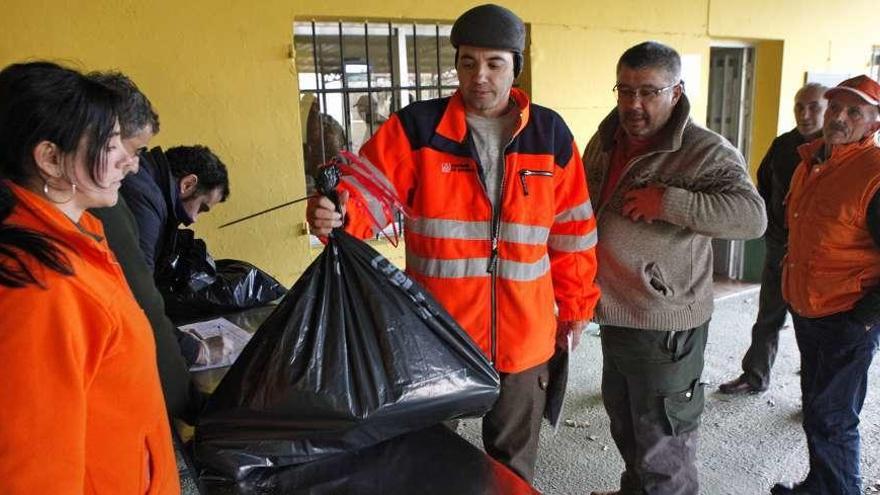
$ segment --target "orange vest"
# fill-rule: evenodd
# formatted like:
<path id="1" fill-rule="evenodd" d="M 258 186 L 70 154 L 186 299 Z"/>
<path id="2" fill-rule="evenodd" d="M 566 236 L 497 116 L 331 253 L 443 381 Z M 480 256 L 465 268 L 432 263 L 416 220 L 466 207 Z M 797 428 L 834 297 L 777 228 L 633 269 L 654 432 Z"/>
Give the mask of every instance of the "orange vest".
<path id="1" fill-rule="evenodd" d="M 3 495 L 32 494 L 73 495 L 94 494 L 171 495 L 180 492 L 170 430 L 157 370 L 154 339 L 146 317 L 133 298 L 119 265 L 103 238 L 102 223 L 86 212 L 77 225 L 41 196 L 11 184 L 18 202 L 6 222 L 55 237 L 68 245 L 63 249 L 76 274 L 67 277 L 25 258 L 45 288 L 33 285 L 22 288 L 0 287 L 0 362 L 3 368 L 0 390 L 0 491 Z"/>
<path id="2" fill-rule="evenodd" d="M 477 154 L 470 141 L 462 97 L 457 91 L 452 97 L 414 103 L 392 116 L 360 150 L 415 214 L 405 223 L 406 271 L 427 289 L 459 323 L 501 372 L 519 372 L 547 361 L 553 355 L 556 330 L 555 304 L 561 320 L 590 320 L 600 292 L 594 282 L 596 271 L 596 228 L 579 153 L 567 126 L 556 113 L 530 103 L 525 93 L 515 89 L 510 92 L 521 118 L 506 151 L 498 218 L 493 218 L 493 209 L 480 178 Z M 342 183 L 350 192 L 348 231 L 363 238 L 374 233 L 363 207 L 382 216 L 368 190 L 350 179 Z"/>
<path id="3" fill-rule="evenodd" d="M 880 150 L 874 142 L 872 135 L 859 142 L 834 147 L 830 158 L 822 164 L 814 163 L 813 157 L 824 145 L 824 140 L 820 139 L 798 147 L 802 160 L 791 181 L 791 188 L 786 201 L 786 218 L 789 230 L 788 251 L 784 260 L 783 281 L 783 295 L 796 313 L 806 317 L 820 317 L 850 310 L 867 292 L 880 284 L 880 252 L 867 227 L 866 215 L 868 204 L 880 187 Z"/>

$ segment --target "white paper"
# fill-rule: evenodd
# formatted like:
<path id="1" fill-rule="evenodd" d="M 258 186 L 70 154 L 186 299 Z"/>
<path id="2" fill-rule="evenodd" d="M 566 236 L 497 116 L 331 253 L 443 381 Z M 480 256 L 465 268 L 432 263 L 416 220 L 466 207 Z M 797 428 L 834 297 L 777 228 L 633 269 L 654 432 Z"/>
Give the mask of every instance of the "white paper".
<path id="1" fill-rule="evenodd" d="M 211 356 L 206 365 L 195 365 L 190 368 L 191 371 L 198 371 L 220 367 L 231 366 L 251 338 L 251 334 L 224 318 L 218 318 L 212 320 L 185 325 L 180 327 L 181 331 L 187 332 L 203 342 L 207 346 L 210 338 L 211 342 L 209 349 Z M 216 337 L 222 338 L 222 349 L 220 343 Z"/>

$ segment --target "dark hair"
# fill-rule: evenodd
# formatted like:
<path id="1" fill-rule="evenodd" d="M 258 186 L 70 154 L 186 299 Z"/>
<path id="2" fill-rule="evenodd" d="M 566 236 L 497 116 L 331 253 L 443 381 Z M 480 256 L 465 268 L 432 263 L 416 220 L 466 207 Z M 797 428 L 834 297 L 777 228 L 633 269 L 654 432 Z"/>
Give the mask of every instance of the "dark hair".
<path id="1" fill-rule="evenodd" d="M 148 98 L 143 94 L 132 80 L 120 72 L 93 72 L 86 75 L 90 79 L 100 83 L 114 91 L 118 94 L 120 99 L 119 116 L 122 138 L 129 138 L 148 126 L 153 134 L 158 134 L 160 127 L 159 118 Z"/>
<path id="2" fill-rule="evenodd" d="M 673 79 L 681 80 L 681 60 L 677 51 L 670 47 L 661 43 L 654 41 L 646 41 L 630 48 L 623 53 L 618 62 L 617 67 L 618 72 L 623 65 L 631 69 L 658 68 L 663 69 L 669 73 Z"/>
<path id="3" fill-rule="evenodd" d="M 72 155 L 78 150 L 83 137 L 90 177 L 95 181 L 106 171 L 105 145 L 110 139 L 117 119 L 116 106 L 118 101 L 116 95 L 106 87 L 88 79 L 78 72 L 49 62 L 33 62 L 9 65 L 0 72 L 0 178 L 0 286 L 21 287 L 32 284 L 43 285 L 25 262 L 25 256 L 29 256 L 50 269 L 66 275 L 74 273 L 69 260 L 60 248 L 61 241 L 36 231 L 6 224 L 5 221 L 12 212 L 17 200 L 5 180 L 21 185 L 31 184 L 38 173 L 32 152 L 40 142 L 48 141 L 57 146 L 62 154 Z"/>
<path id="4" fill-rule="evenodd" d="M 223 162 L 206 146 L 198 145 L 182 146 L 173 147 L 164 152 L 169 164 L 172 174 L 178 181 L 186 175 L 195 174 L 198 178 L 197 189 L 198 193 L 208 193 L 217 188 L 222 188 L 221 202 L 226 200 L 230 193 L 227 169 Z"/>

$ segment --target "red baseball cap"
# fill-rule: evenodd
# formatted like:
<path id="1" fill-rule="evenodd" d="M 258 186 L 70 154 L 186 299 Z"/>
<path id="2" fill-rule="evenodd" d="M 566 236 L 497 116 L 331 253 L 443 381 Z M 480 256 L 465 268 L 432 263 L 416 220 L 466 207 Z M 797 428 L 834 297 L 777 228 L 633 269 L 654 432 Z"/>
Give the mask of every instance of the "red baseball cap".
<path id="1" fill-rule="evenodd" d="M 837 86 L 826 91 L 825 97 L 830 99 L 835 93 L 848 92 L 853 93 L 857 95 L 868 103 L 876 106 L 880 105 L 880 84 L 873 79 L 865 75 L 861 75 L 846 80 L 842 82 Z"/>

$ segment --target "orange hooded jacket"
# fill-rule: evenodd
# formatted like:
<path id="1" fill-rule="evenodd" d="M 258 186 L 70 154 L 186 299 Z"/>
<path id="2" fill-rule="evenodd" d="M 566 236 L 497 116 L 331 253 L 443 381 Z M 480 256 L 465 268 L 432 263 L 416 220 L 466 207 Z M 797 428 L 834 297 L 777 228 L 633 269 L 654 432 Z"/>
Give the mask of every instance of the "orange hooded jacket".
<path id="1" fill-rule="evenodd" d="M 85 212 L 77 225 L 41 196 L 9 183 L 18 201 L 6 222 L 58 238 L 68 246 L 63 249 L 76 273 L 67 277 L 25 258 L 45 288 L 32 285 L 22 288 L 0 287 L 0 361 L 3 367 L 0 395 L 5 403 L 0 407 L 0 493 L 6 495 L 31 494 L 144 494 L 155 495 L 176 494 L 180 491 L 170 429 L 158 376 L 153 336 L 145 315 L 134 300 L 120 268 L 104 240 L 101 222 Z"/>

